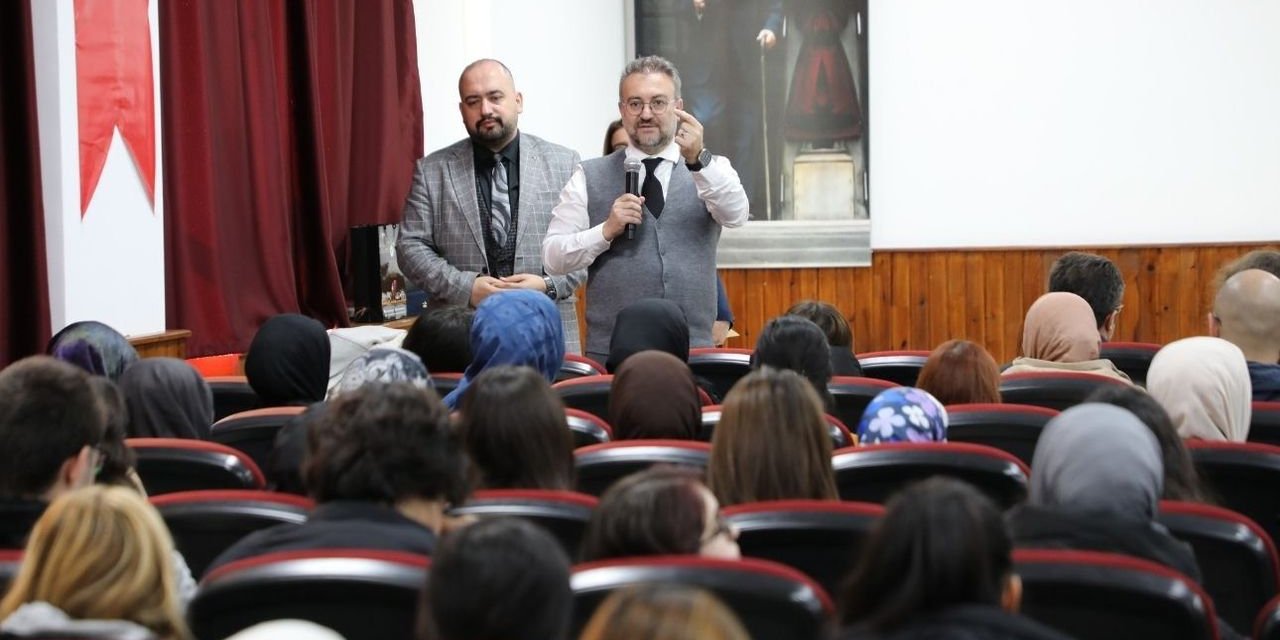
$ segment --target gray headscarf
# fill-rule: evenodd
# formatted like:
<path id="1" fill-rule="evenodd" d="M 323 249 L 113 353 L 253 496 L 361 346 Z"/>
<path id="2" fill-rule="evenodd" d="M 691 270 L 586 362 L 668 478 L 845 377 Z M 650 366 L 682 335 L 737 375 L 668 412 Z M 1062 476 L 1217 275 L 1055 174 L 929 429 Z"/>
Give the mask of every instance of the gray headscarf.
<path id="1" fill-rule="evenodd" d="M 1094 403 L 1087 403 L 1066 409 L 1045 426 L 1034 452 L 1028 501 L 1033 505 L 1087 513 L 1123 520 L 1152 521 L 1156 514 L 1163 481 L 1163 464 L 1158 443 L 1151 431 L 1133 414 L 1117 406 Z"/>
<path id="2" fill-rule="evenodd" d="M 214 416 L 213 396 L 209 385 L 192 366 L 183 360 L 172 358 L 147 358 L 130 365 L 120 379 L 120 387 L 127 403 L 129 418 L 126 433 L 128 437 L 164 437 L 208 440 Z"/>

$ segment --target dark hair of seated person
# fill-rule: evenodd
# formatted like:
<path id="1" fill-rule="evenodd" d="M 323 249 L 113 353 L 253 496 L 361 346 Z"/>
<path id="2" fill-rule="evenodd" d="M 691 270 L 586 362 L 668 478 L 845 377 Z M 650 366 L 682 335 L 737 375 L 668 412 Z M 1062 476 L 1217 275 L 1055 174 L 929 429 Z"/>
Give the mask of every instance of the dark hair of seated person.
<path id="1" fill-rule="evenodd" d="M 262 470 L 266 476 L 268 488 L 273 491 L 305 496 L 307 492 L 302 476 L 302 466 L 307 454 L 307 444 L 309 432 L 325 413 L 330 405 L 325 402 L 318 402 L 310 405 L 301 413 L 292 417 L 285 422 L 275 436 L 273 446 L 268 458 L 266 467 Z"/>
<path id="2" fill-rule="evenodd" d="M 334 401 L 307 431 L 308 454 L 302 466 L 302 475 L 309 494 L 318 504 L 339 499 L 394 504 L 403 499 L 441 500 L 453 504 L 461 504 L 469 493 L 468 460 L 459 437 L 450 422 L 449 412 L 434 391 L 399 382 L 366 385 L 344 394 Z"/>
<path id="3" fill-rule="evenodd" d="M 582 548 L 582 561 L 634 556 L 695 554 L 699 553 L 706 522 L 706 506 L 702 492 L 706 490 L 698 473 L 690 469 L 670 466 L 657 466 L 628 476 L 616 482 L 603 494 L 589 521 Z"/>
<path id="4" fill-rule="evenodd" d="M 414 322 L 406 334 L 401 347 L 419 356 L 428 371 L 435 373 L 459 373 L 465 371 L 473 358 L 470 341 L 471 326 L 476 312 L 470 307 L 459 305 L 446 305 L 428 308 Z"/>
<path id="5" fill-rule="evenodd" d="M 46 356 L 33 356 L 14 363 L 0 371 L 0 449 L 11 456 L 0 468 L 0 498 L 42 499 L 58 482 L 60 470 L 86 447 L 97 447 L 103 438 L 105 418 L 102 405 L 89 383 L 89 374 L 74 366 Z"/>
<path id="6" fill-rule="evenodd" d="M 823 301 L 807 299 L 793 304 L 784 314 L 788 315 L 802 317 L 815 323 L 825 335 L 829 346 L 832 374 L 843 376 L 862 376 L 863 372 L 854 352 L 854 345 L 852 329 L 844 315 L 833 305 Z"/>
<path id="7" fill-rule="evenodd" d="M 1022 585 L 1012 570 L 1012 542 L 1004 527 L 1000 511 L 988 498 L 962 481 L 938 477 L 914 484 L 894 496 L 886 505 L 886 512 L 865 543 L 859 560 L 840 598 L 841 624 L 887 633 L 919 616 L 957 605 L 976 604 L 1015 609 Z"/>
<path id="8" fill-rule="evenodd" d="M 1113 385 L 1106 385 L 1091 393 L 1084 402 L 1111 404 L 1127 410 L 1139 419 L 1155 436 L 1159 445 L 1164 467 L 1162 499 L 1206 503 L 1214 502 L 1199 475 L 1182 438 L 1178 434 L 1168 413 L 1150 394 L 1136 387 Z"/>
<path id="9" fill-rule="evenodd" d="M 931 352 L 919 374 L 916 386 L 932 395 L 944 405 L 975 403 L 1001 403 L 999 387 L 1001 379 L 999 366 L 987 350 L 980 345 L 968 340 L 948 340 L 937 347 Z"/>
<path id="10" fill-rule="evenodd" d="M 99 401 L 105 420 L 103 437 L 97 448 L 102 455 L 100 468 L 95 478 L 97 484 L 121 486 L 137 489 L 132 472 L 136 462 L 136 456 L 133 450 L 125 444 L 128 415 L 126 400 L 118 385 L 107 378 L 100 376 L 90 376 L 89 383 Z"/>
<path id="11" fill-rule="evenodd" d="M 574 472 L 573 439 L 567 424 L 564 406 L 543 376 L 529 367 L 499 366 L 483 370 L 463 395 L 459 410 L 458 427 L 473 462 L 478 486 L 485 488 L 513 488 L 567 490 L 573 488 Z"/>
<path id="12" fill-rule="evenodd" d="M 795 315 L 783 315 L 770 320 L 762 330 L 751 357 L 751 368 L 756 369 L 764 366 L 797 372 L 809 381 L 827 409 L 833 406 L 833 401 L 827 388 L 832 376 L 830 349 L 822 330 L 810 320 Z"/>
<path id="13" fill-rule="evenodd" d="M 570 563 L 558 543 L 543 529 L 520 518 L 495 518 L 481 521 L 446 535 L 433 555 L 430 577 L 421 596 L 419 640 L 565 640 L 568 636 L 573 600 L 570 584 Z"/>

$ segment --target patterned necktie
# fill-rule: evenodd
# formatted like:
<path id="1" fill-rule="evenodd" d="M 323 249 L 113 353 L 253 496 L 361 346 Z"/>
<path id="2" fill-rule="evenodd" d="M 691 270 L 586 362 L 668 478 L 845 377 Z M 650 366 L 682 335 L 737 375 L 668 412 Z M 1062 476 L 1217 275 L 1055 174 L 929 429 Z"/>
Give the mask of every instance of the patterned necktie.
<path id="1" fill-rule="evenodd" d="M 663 159 L 654 157 L 641 160 L 646 168 L 646 175 L 642 185 L 642 194 L 645 199 L 645 205 L 656 219 L 660 216 L 664 206 L 664 197 L 661 183 L 656 175 L 656 170 Z"/>
<path id="2" fill-rule="evenodd" d="M 494 239 L 499 246 L 505 246 L 511 217 L 508 178 L 505 158 L 500 154 L 494 153 L 494 163 L 491 178 L 491 229 Z"/>

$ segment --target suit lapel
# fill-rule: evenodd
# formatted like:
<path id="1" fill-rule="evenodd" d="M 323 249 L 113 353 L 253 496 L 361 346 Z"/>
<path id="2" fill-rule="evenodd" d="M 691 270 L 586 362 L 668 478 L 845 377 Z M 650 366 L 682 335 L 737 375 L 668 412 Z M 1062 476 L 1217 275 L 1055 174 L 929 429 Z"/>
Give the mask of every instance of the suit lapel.
<path id="1" fill-rule="evenodd" d="M 465 140 L 455 151 L 447 166 L 451 188 L 457 199 L 462 215 L 471 231 L 479 249 L 486 262 L 485 247 L 483 229 L 479 216 L 488 212 L 480 212 L 477 196 L 474 162 L 472 156 L 470 142 Z"/>
<path id="2" fill-rule="evenodd" d="M 520 134 L 519 161 L 520 185 L 518 218 L 516 242 L 517 256 L 524 245 L 528 230 L 534 222 L 532 214 L 538 204 L 535 200 L 541 190 L 541 185 L 544 181 L 541 176 L 536 174 L 536 170 L 546 165 L 533 160 L 539 150 L 535 148 L 536 141 L 530 137 Z"/>

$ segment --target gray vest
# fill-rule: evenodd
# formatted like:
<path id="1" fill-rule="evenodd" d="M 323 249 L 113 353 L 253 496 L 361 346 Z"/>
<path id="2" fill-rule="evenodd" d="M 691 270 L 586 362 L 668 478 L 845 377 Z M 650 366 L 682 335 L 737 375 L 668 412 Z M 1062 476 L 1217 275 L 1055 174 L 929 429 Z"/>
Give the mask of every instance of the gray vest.
<path id="1" fill-rule="evenodd" d="M 598 256 L 589 268 L 586 300 L 587 354 L 608 354 L 615 318 L 621 309 L 642 298 L 663 298 L 674 301 L 684 310 L 690 329 L 691 347 L 712 347 L 711 329 L 716 315 L 716 251 L 721 229 L 698 196 L 690 173 L 684 164 L 677 162 L 673 171 L 660 218 L 654 218 L 646 207 L 642 223 L 636 227 L 634 239 L 628 240 L 624 235 L 614 240 L 610 249 Z M 623 163 L 626 152 L 619 151 L 604 157 L 582 162 L 587 187 L 587 209 L 591 226 L 602 224 L 608 217 L 613 203 L 625 190 Z"/>

